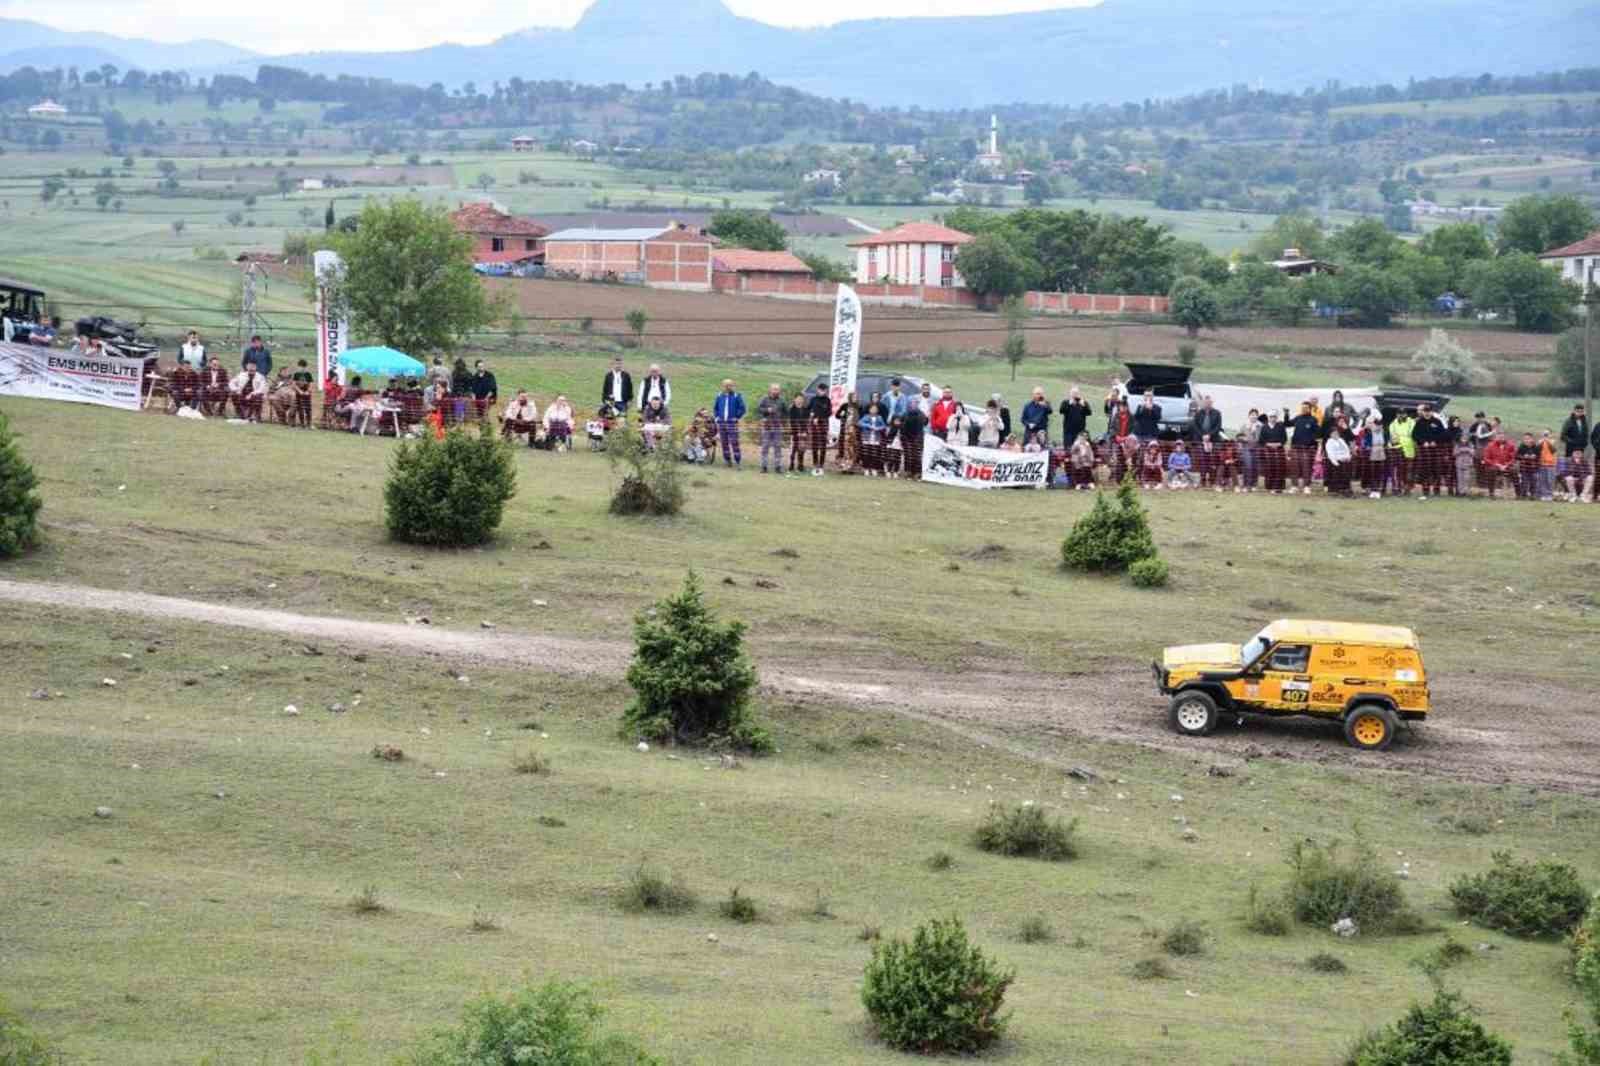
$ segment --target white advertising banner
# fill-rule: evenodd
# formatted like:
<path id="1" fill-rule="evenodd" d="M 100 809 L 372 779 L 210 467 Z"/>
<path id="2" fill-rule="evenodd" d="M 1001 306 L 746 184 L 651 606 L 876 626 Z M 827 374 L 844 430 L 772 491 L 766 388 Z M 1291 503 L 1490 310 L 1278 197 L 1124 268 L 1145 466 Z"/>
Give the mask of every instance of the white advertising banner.
<path id="1" fill-rule="evenodd" d="M 1044 488 L 1048 482 L 1049 456 L 1046 452 L 1016 452 L 951 444 L 929 434 L 924 441 L 922 479 L 927 482 L 977 489 L 1004 488 Z"/>
<path id="2" fill-rule="evenodd" d="M 73 351 L 25 344 L 0 343 L 0 394 L 92 404 L 137 411 L 141 407 L 144 360 L 79 354 Z"/>
<path id="3" fill-rule="evenodd" d="M 344 264 L 340 256 L 331 250 L 318 250 L 313 257 L 314 274 L 318 280 L 317 289 L 316 326 L 318 357 L 318 389 L 331 378 L 344 384 L 342 357 L 348 346 L 349 325 L 346 317 L 334 316 L 330 312 L 326 281 L 330 275 L 343 276 Z"/>
<path id="4" fill-rule="evenodd" d="M 829 382 L 829 397 L 834 409 L 838 409 L 855 387 L 859 364 L 861 337 L 861 302 L 854 290 L 848 286 L 840 285 L 837 292 Z"/>

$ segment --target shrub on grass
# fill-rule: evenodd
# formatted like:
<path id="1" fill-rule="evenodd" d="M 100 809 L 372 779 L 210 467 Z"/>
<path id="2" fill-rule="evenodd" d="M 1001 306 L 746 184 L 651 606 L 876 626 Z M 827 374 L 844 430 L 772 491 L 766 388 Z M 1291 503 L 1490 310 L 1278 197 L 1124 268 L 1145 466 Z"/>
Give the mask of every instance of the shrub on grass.
<path id="1" fill-rule="evenodd" d="M 1274 936 L 1286 936 L 1290 931 L 1293 919 L 1288 905 L 1282 898 L 1261 893 L 1256 885 L 1252 885 L 1247 894 L 1245 918 L 1246 929 L 1261 935 Z"/>
<path id="2" fill-rule="evenodd" d="M 861 999 L 879 1037 L 896 1049 L 930 1054 L 978 1052 L 1002 1037 L 1010 1016 L 1001 1012 L 1006 991 L 1014 979 L 1014 971 L 1003 970 L 970 942 L 960 920 L 953 918 L 935 919 L 919 927 L 909 941 L 897 937 L 875 945 L 864 975 Z"/>
<path id="3" fill-rule="evenodd" d="M 502 520 L 505 503 L 514 495 L 516 478 L 509 446 L 495 437 L 486 422 L 476 436 L 457 428 L 439 442 L 427 434 L 415 441 L 402 441 L 395 452 L 385 490 L 386 522 L 390 536 L 402 542 L 439 547 L 462 547 L 482 544 L 490 539 Z"/>
<path id="4" fill-rule="evenodd" d="M 477 933 L 491 932 L 498 931 L 501 927 L 497 918 L 481 906 L 475 907 L 469 925 L 471 931 Z"/>
<path id="5" fill-rule="evenodd" d="M 1306 961 L 1307 966 L 1315 972 L 1327 974 L 1342 974 L 1348 971 L 1347 965 L 1338 957 L 1326 952 L 1322 952 L 1311 955 Z"/>
<path id="6" fill-rule="evenodd" d="M 37 516 L 43 501 L 37 492 L 38 480 L 31 466 L 23 456 L 5 416 L 0 413 L 0 558 L 12 557 L 32 548 L 38 543 Z"/>
<path id="7" fill-rule="evenodd" d="M 0 999 L 0 1063 L 4 1066 L 56 1066 L 64 1060 L 32 1031 L 22 1020 L 5 1006 L 4 1001 Z"/>
<path id="8" fill-rule="evenodd" d="M 1571 957 L 1572 970 L 1575 975 L 1580 972 L 1586 960 L 1593 959 L 1596 975 L 1600 978 L 1600 893 L 1596 893 L 1589 905 L 1585 918 L 1573 929 L 1568 941 Z"/>
<path id="9" fill-rule="evenodd" d="M 679 594 L 658 602 L 653 610 L 639 614 L 635 621 L 635 654 L 625 676 L 636 695 L 623 714 L 623 734 L 629 738 L 700 745 L 724 744 L 759 754 L 772 750 L 771 736 L 752 720 L 747 704 L 756 683 L 756 671 L 742 650 L 743 624 L 739 622 L 720 623 L 704 601 L 698 577 L 690 571 Z"/>
<path id="10" fill-rule="evenodd" d="M 1118 572 L 1141 560 L 1156 557 L 1157 552 L 1144 509 L 1138 500 L 1132 481 L 1126 479 L 1117 491 L 1114 506 L 1103 490 L 1098 492 L 1091 510 L 1077 520 L 1062 544 L 1062 562 L 1068 568 L 1087 571 Z"/>
<path id="11" fill-rule="evenodd" d="M 1128 575 L 1131 585 L 1142 588 L 1157 588 L 1166 586 L 1169 575 L 1169 568 L 1167 562 L 1157 557 L 1137 560 L 1128 567 Z"/>
<path id="12" fill-rule="evenodd" d="M 513 763 L 513 768 L 515 772 L 520 774 L 543 775 L 551 772 L 551 763 L 548 758 L 534 751 L 529 751 L 515 756 Z"/>
<path id="13" fill-rule="evenodd" d="M 1133 977 L 1138 980 L 1146 980 L 1169 979 L 1174 976 L 1173 970 L 1165 958 L 1158 955 L 1153 955 L 1139 959 L 1133 964 L 1131 972 Z"/>
<path id="14" fill-rule="evenodd" d="M 1053 928 L 1042 915 L 1035 915 L 1024 919 L 1019 927 L 1017 937 L 1023 943 L 1030 944 L 1051 942 L 1056 939 L 1056 934 Z"/>
<path id="15" fill-rule="evenodd" d="M 1196 956 L 1204 953 L 1209 934 L 1202 923 L 1189 919 L 1182 919 L 1162 933 L 1160 940 L 1161 947 L 1169 955 L 1180 957 Z"/>
<path id="16" fill-rule="evenodd" d="M 676 434 L 664 435 L 655 448 L 648 447 L 643 434 L 624 422 L 607 439 L 606 454 L 614 472 L 620 471 L 621 477 L 610 502 L 610 513 L 621 515 L 669 516 L 679 513 L 685 501 L 682 466 L 678 457 L 678 439 Z"/>
<path id="17" fill-rule="evenodd" d="M 1472 951 L 1448 934 L 1444 940 L 1415 961 L 1426 972 L 1434 974 L 1459 964 L 1472 957 Z"/>
<path id="18" fill-rule="evenodd" d="M 651 866 L 642 864 L 633 871 L 623 889 L 620 901 L 624 909 L 635 912 L 652 912 L 676 914 L 691 910 L 696 904 L 696 897 L 679 876 L 671 876 Z"/>
<path id="19" fill-rule="evenodd" d="M 1451 885 L 1450 894 L 1457 912 L 1480 925 L 1504 931 L 1515 936 L 1533 938 L 1568 934 L 1583 918 L 1591 900 L 1572 865 L 1550 861 L 1515 861 L 1508 852 L 1495 852 L 1490 869 L 1480 874 L 1462 876 Z"/>
<path id="20" fill-rule="evenodd" d="M 731 889 L 730 896 L 719 904 L 719 910 L 723 917 L 742 924 L 748 924 L 756 921 L 759 915 L 757 905 L 747 896 L 742 896 L 738 887 Z"/>
<path id="21" fill-rule="evenodd" d="M 488 995 L 468 1005 L 458 1027 L 438 1031 L 403 1060 L 409 1066 L 515 1066 L 537 1062 L 538 1066 L 659 1066 L 660 1061 L 630 1039 L 600 1031 L 603 1010 L 586 989 L 564 982 L 552 981 L 538 987 L 528 986 L 504 999 Z"/>
<path id="22" fill-rule="evenodd" d="M 1039 806 L 1028 804 L 1021 804 L 1008 809 L 992 803 L 984 819 L 975 832 L 975 842 L 981 850 L 1009 856 L 1033 857 L 1049 861 L 1058 861 L 1077 858 L 1077 847 L 1074 838 L 1079 821 L 1064 822 L 1061 818 L 1050 819 Z"/>
<path id="23" fill-rule="evenodd" d="M 1362 932 L 1417 932 L 1423 922 L 1407 904 L 1399 877 L 1381 867 L 1371 847 L 1358 842 L 1347 858 L 1341 855 L 1338 843 L 1324 847 L 1309 841 L 1298 842 L 1291 848 L 1289 861 L 1293 871 L 1288 892 L 1288 903 L 1298 921 L 1328 928 L 1345 917 L 1353 920 Z"/>
<path id="24" fill-rule="evenodd" d="M 1406 1015 L 1391 1025 L 1367 1034 L 1358 1041 L 1345 1060 L 1345 1066 L 1414 1066 L 1424 1062 L 1436 1066 L 1510 1066 L 1513 1050 L 1508 1042 L 1484 1029 L 1472 1016 L 1472 1012 L 1458 994 L 1438 989 L 1431 1004 L 1414 1003 Z"/>
<path id="25" fill-rule="evenodd" d="M 350 902 L 350 907 L 355 913 L 365 915 L 381 913 L 386 911 L 387 907 L 381 900 L 377 886 L 368 884 L 353 896 Z"/>
<path id="26" fill-rule="evenodd" d="M 955 859 L 949 852 L 941 850 L 932 854 L 925 860 L 925 864 L 931 871 L 940 872 L 950 869 L 955 865 Z"/>

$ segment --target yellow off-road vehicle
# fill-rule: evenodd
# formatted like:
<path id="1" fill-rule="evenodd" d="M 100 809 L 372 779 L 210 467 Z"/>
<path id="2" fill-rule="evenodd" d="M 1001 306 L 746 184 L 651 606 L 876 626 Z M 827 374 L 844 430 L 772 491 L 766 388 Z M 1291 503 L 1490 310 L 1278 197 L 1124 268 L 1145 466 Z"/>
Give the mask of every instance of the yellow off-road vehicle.
<path id="1" fill-rule="evenodd" d="M 1153 668 L 1161 693 L 1171 695 L 1169 718 L 1172 728 L 1181 735 L 1204 736 L 1214 731 L 1223 713 L 1261 713 L 1271 715 L 1305 715 L 1342 721 L 1347 742 L 1362 750 L 1384 750 L 1391 744 L 1400 720 L 1422 720 L 1430 710 L 1430 696 L 1415 634 L 1409 628 L 1321 621 L 1281 620 L 1271 623 L 1243 645 L 1211 644 L 1168 647 Z"/>

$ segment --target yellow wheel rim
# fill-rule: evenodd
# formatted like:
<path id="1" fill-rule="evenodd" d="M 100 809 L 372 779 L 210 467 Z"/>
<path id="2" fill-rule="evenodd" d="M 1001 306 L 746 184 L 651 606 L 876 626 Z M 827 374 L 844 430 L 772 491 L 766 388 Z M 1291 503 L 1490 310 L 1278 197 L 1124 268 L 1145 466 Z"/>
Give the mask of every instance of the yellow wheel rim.
<path id="1" fill-rule="evenodd" d="M 1352 728 L 1352 733 L 1358 743 L 1364 746 L 1375 746 L 1384 740 L 1387 730 L 1386 724 L 1381 717 L 1371 714 L 1364 714 L 1357 719 Z"/>

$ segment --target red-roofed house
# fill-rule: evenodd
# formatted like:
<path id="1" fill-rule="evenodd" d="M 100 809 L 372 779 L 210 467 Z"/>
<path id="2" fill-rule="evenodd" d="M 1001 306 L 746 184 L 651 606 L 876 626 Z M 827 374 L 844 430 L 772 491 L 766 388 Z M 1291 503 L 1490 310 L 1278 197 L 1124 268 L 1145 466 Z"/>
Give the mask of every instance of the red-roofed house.
<path id="1" fill-rule="evenodd" d="M 488 203 L 466 203 L 450 215 L 456 230 L 473 238 L 475 259 L 483 255 L 482 261 L 508 262 L 507 253 L 521 253 L 513 258 L 541 257 L 544 251 L 543 240 L 550 232 L 549 228 L 531 220 L 508 215 Z"/>
<path id="2" fill-rule="evenodd" d="M 783 292 L 789 282 L 809 283 L 813 281 L 812 270 L 801 260 L 788 251 L 757 251 L 741 249 L 716 250 L 713 254 L 713 283 L 717 290 L 758 294 Z"/>
<path id="3" fill-rule="evenodd" d="M 972 236 L 932 222 L 910 222 L 849 244 L 856 250 L 856 282 L 863 284 L 882 281 L 903 285 L 921 285 L 964 289 L 964 282 L 953 265 L 957 249 L 972 240 Z"/>
<path id="4" fill-rule="evenodd" d="M 654 287 L 705 290 L 712 288 L 712 250 L 718 243 L 715 238 L 690 227 L 675 225 L 666 227 L 624 228 L 620 229 L 574 228 L 550 234 L 544 243 L 547 269 L 557 274 L 588 280 L 613 278 L 630 282 L 640 282 Z"/>
<path id="5" fill-rule="evenodd" d="M 1539 257 L 1541 261 L 1556 268 L 1564 279 L 1581 286 L 1587 291 L 1589 287 L 1600 283 L 1596 276 L 1600 271 L 1600 231 L 1596 231 L 1581 241 L 1545 252 Z"/>

